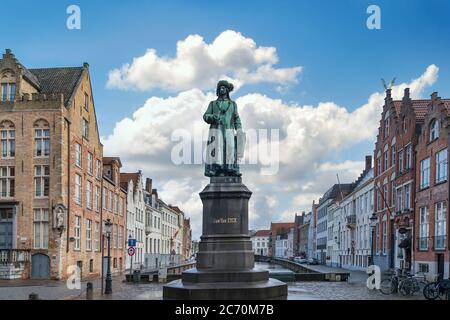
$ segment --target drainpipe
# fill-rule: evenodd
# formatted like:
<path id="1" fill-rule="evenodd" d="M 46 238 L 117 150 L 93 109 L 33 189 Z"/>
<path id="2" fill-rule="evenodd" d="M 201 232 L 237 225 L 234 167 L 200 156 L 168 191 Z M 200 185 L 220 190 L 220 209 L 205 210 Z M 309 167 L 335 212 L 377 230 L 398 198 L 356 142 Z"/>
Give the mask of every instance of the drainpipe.
<path id="1" fill-rule="evenodd" d="M 66 253 L 70 252 L 69 251 L 70 237 L 70 207 L 71 191 L 70 187 L 71 173 L 70 169 L 71 165 L 70 158 L 71 149 L 70 138 L 70 125 L 71 125 L 70 121 L 66 118 L 64 118 L 66 122 L 67 126 L 67 165 L 68 163 L 67 170 L 67 198 L 67 217 L 66 242 Z"/>

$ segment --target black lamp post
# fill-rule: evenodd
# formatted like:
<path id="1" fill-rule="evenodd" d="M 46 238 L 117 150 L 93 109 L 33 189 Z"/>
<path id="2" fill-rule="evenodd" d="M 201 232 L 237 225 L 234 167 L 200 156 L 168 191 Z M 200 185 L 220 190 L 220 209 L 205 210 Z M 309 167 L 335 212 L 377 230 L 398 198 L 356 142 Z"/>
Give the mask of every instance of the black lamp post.
<path id="1" fill-rule="evenodd" d="M 110 241 L 112 229 L 112 224 L 110 219 L 107 219 L 104 224 L 105 228 L 105 232 L 107 237 L 108 250 L 107 263 L 107 273 L 105 283 L 105 294 L 111 294 L 112 292 L 112 285 L 111 270 L 111 266 L 110 245 Z"/>
<path id="2" fill-rule="evenodd" d="M 370 265 L 373 265 L 374 263 L 374 230 L 378 219 L 375 213 L 374 212 L 370 218 L 369 217 L 370 222 L 371 232 L 371 260 Z"/>

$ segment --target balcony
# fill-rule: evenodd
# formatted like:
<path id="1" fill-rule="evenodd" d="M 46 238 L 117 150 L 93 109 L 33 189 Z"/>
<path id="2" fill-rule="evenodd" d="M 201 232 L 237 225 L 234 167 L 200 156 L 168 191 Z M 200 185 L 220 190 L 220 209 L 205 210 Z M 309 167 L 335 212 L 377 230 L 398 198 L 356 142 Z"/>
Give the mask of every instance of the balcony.
<path id="1" fill-rule="evenodd" d="M 433 237 L 433 249 L 436 250 L 445 250 L 446 244 L 445 246 L 446 236 L 444 235 L 440 236 L 437 236 Z"/>
<path id="2" fill-rule="evenodd" d="M 346 217 L 346 224 L 348 228 L 354 228 L 356 225 L 356 214 L 353 214 Z"/>

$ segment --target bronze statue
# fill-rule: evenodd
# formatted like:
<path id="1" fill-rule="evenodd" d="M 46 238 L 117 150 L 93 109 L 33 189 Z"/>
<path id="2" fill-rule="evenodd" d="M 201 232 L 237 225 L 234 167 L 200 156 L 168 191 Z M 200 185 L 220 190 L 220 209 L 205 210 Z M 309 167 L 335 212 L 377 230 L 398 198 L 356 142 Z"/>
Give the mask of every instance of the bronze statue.
<path id="1" fill-rule="evenodd" d="M 238 112 L 236 102 L 230 99 L 230 93 L 233 89 L 233 85 L 225 80 L 220 80 L 217 85 L 216 93 L 218 97 L 216 100 L 210 102 L 203 118 L 206 123 L 210 124 L 209 135 L 207 145 L 207 150 L 205 170 L 205 176 L 211 177 L 220 176 L 241 176 L 239 169 L 238 160 L 243 157 L 243 151 L 245 140 L 245 135 L 242 130 L 241 121 Z"/>

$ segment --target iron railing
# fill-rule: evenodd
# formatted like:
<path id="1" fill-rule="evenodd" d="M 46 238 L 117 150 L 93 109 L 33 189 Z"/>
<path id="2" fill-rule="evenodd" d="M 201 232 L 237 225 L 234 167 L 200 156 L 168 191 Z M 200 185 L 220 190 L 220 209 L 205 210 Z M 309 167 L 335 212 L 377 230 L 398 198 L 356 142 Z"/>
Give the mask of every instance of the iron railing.
<path id="1" fill-rule="evenodd" d="M 0 264 L 19 263 L 29 262 L 30 260 L 30 250 L 18 249 L 0 249 Z"/>

